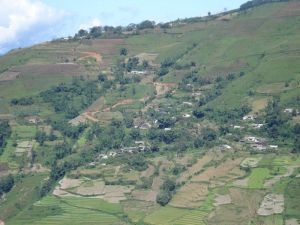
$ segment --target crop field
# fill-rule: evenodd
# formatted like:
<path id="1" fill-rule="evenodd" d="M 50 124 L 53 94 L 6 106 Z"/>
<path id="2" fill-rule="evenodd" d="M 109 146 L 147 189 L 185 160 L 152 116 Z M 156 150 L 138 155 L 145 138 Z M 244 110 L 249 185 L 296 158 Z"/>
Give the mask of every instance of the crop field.
<path id="1" fill-rule="evenodd" d="M 38 225 L 43 224 L 64 224 L 68 225 L 77 224 L 79 225 L 84 224 L 122 224 L 121 218 L 119 218 L 122 213 L 121 209 L 116 205 L 111 205 L 102 201 L 98 199 L 94 199 L 82 198 L 67 198 L 47 197 L 36 203 L 35 203 L 33 207 L 20 215 L 13 221 L 12 221 L 7 224 L 25 224 L 34 224 Z M 46 212 L 45 209 L 49 209 Z M 47 214 L 43 215 L 43 212 Z"/>
<path id="2" fill-rule="evenodd" d="M 228 14 L 217 19 L 213 17 L 191 18 L 196 22 L 174 21 L 169 29 L 142 29 L 136 34 L 114 34 L 115 39 L 89 37 L 78 40 L 59 40 L 13 51 L 0 57 L 0 119 L 8 119 L 13 134 L 4 139 L 6 145 L 0 155 L 0 175 L 14 174 L 15 184 L 10 192 L 0 195 L 0 223 L 5 220 L 5 225 L 99 225 L 274 225 L 296 225 L 300 220 L 300 157 L 298 153 L 298 129 L 300 104 L 300 38 L 299 34 L 300 14 L 300 3 L 296 1 L 285 2 L 265 4 L 252 9 Z M 267 150 L 257 151 L 253 143 L 243 141 L 249 136 L 256 136 Z M 52 101 L 45 100 L 40 93 L 52 87 L 56 91 Z M 140 64 L 132 66 L 129 57 L 139 57 Z M 268 102 L 279 99 L 273 113 Z M 253 120 L 243 120 L 243 115 L 255 115 Z M 30 121 L 31 117 L 42 118 L 38 123 Z M 294 108 L 293 113 L 286 113 L 286 108 Z M 56 86 L 61 83 L 71 84 L 66 87 Z M 138 70 L 141 74 L 135 75 L 129 71 Z M 126 47 L 127 55 L 119 51 Z M 265 124 L 256 130 L 255 124 Z M 21 97 L 32 97 L 29 102 Z M 158 73 L 167 68 L 166 74 Z"/>
<path id="3" fill-rule="evenodd" d="M 52 74 L 54 75 L 49 74 L 49 76 L 24 76 L 12 81 L 4 81 L 0 82 L 0 94 L 2 98 L 7 99 L 17 98 L 35 95 L 51 87 L 60 83 L 66 82 L 71 82 L 72 78 L 69 76 L 63 76 L 56 74 Z"/>
<path id="4" fill-rule="evenodd" d="M 248 186 L 250 188 L 254 188 L 258 189 L 263 187 L 264 183 L 264 182 L 268 177 L 269 179 L 270 174 L 269 170 L 266 168 L 256 168 L 254 169 L 253 169 L 249 177 Z"/>

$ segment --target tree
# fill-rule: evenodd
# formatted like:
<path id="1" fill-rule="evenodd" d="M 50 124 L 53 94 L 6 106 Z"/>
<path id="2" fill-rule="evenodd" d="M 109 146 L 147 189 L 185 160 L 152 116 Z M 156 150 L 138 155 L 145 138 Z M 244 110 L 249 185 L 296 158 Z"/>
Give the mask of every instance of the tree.
<path id="1" fill-rule="evenodd" d="M 193 114 L 196 118 L 200 119 L 204 117 L 205 115 L 205 114 L 201 109 L 197 108 L 198 109 L 193 110 Z"/>
<path id="2" fill-rule="evenodd" d="M 140 131 L 137 129 L 132 129 L 129 134 L 133 140 L 136 140 L 140 138 L 141 136 Z"/>
<path id="3" fill-rule="evenodd" d="M 293 150 L 292 152 L 295 153 L 300 153 L 300 137 L 298 136 L 295 138 Z"/>
<path id="4" fill-rule="evenodd" d="M 90 36 L 93 38 L 97 38 L 101 37 L 102 33 L 102 27 L 98 26 L 94 26 L 96 27 L 92 27 L 90 30 Z"/>
<path id="5" fill-rule="evenodd" d="M 155 25 L 155 22 L 153 21 L 146 20 L 137 25 L 137 28 L 141 30 L 144 29 L 153 29 Z"/>
<path id="6" fill-rule="evenodd" d="M 121 47 L 120 52 L 121 57 L 122 55 L 125 56 L 128 54 L 128 50 L 126 48 L 122 48 Z"/>
<path id="7" fill-rule="evenodd" d="M 47 136 L 45 132 L 39 131 L 38 130 L 35 136 L 36 141 L 37 141 L 42 147 L 44 143 L 47 139 Z"/>
<path id="8" fill-rule="evenodd" d="M 158 196 L 157 194 L 156 202 L 162 206 L 164 206 L 168 204 L 171 199 L 171 194 L 169 192 L 165 191 L 160 191 L 162 192 L 159 192 Z"/>
<path id="9" fill-rule="evenodd" d="M 216 133 L 213 129 L 207 128 L 205 129 L 203 129 L 202 132 L 202 136 L 204 140 L 209 142 L 213 141 L 217 138 L 217 134 Z"/>
<path id="10" fill-rule="evenodd" d="M 88 31 L 84 30 L 85 29 L 80 29 L 77 34 L 78 37 L 81 38 L 89 36 L 88 35 Z"/>
<path id="11" fill-rule="evenodd" d="M 12 188 L 14 185 L 14 177 L 11 175 L 7 175 L 9 176 L 1 177 L 0 180 L 0 196 L 4 193 L 8 193 Z"/>

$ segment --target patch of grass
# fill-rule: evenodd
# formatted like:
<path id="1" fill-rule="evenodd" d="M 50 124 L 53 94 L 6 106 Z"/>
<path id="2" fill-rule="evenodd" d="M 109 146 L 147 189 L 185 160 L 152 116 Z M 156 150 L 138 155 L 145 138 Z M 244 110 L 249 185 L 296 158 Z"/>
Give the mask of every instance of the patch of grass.
<path id="1" fill-rule="evenodd" d="M 59 198 L 52 196 L 48 196 L 37 202 L 31 210 L 27 210 L 23 213 L 17 217 L 12 220 L 8 221 L 8 225 L 12 224 L 15 225 L 21 224 L 23 225 L 32 224 L 36 225 L 45 224 L 63 224 L 67 225 L 94 224 L 120 224 L 121 220 L 118 218 L 121 211 L 119 206 L 115 204 L 111 204 L 107 203 L 100 199 L 82 198 Z M 49 215 L 37 214 L 36 212 L 46 207 L 56 209 Z M 61 209 L 60 213 L 56 213 L 58 208 Z"/>
<path id="2" fill-rule="evenodd" d="M 56 85 L 63 82 L 67 83 L 72 81 L 72 77 L 70 76 L 56 75 L 54 73 L 53 75 L 49 74 L 49 76 L 22 76 L 19 78 L 15 80 L 11 81 L 0 82 L 0 96 L 3 98 L 8 99 L 17 98 L 36 95 L 40 93 L 42 91 L 46 90 L 52 86 Z"/>
<path id="3" fill-rule="evenodd" d="M 24 177 L 17 181 L 12 191 L 7 194 L 5 198 L 0 200 L 0 218 L 3 218 L 5 221 L 10 218 L 17 215 L 20 211 L 25 209 L 33 204 L 39 197 L 39 190 L 42 182 L 47 176 L 47 174 L 43 174 L 39 173 L 40 174 L 31 174 Z M 9 223 L 10 221 L 9 219 L 6 224 L 15 224 L 13 223 Z"/>
<path id="4" fill-rule="evenodd" d="M 285 201 L 285 213 L 286 217 L 291 218 L 295 218 L 300 219 L 300 204 L 299 206 L 300 198 L 300 178 L 293 178 L 288 184 L 286 188 L 284 193 Z"/>
<path id="5" fill-rule="evenodd" d="M 269 169 L 265 168 L 257 168 L 253 169 L 249 177 L 248 186 L 250 188 L 263 188 L 264 182 L 266 179 L 270 177 L 270 173 Z"/>

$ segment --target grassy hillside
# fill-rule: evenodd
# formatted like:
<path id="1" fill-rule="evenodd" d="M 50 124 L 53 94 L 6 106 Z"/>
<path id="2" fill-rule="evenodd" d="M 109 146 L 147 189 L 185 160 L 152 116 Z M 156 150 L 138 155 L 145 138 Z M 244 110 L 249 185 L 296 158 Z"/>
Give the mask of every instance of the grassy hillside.
<path id="1" fill-rule="evenodd" d="M 265 4 L 245 10 L 238 10 L 214 16 L 175 21 L 167 28 L 142 29 L 132 34 L 114 35 L 112 39 L 90 38 L 58 40 L 22 49 L 14 50 L 0 58 L 0 224 L 64 224 L 181 225 L 185 224 L 202 225 L 250 225 L 298 224 L 300 219 L 299 205 L 300 141 L 300 1 L 291 1 Z"/>

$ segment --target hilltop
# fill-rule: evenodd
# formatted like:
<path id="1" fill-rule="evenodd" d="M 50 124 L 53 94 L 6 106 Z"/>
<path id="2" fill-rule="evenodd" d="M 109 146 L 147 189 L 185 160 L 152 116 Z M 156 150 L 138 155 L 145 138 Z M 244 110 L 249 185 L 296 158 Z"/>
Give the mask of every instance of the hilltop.
<path id="1" fill-rule="evenodd" d="M 240 9 L 209 16 L 178 20 L 163 24 L 146 21 L 126 27 L 94 27 L 89 31 L 81 30 L 72 37 L 59 39 L 22 49 L 16 49 L 0 57 L 0 194 L 0 219 L 7 224 L 228 224 L 298 224 L 300 219 L 299 197 L 300 167 L 300 1 L 269 1 L 255 0 L 242 5 Z"/>

